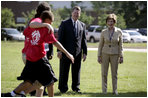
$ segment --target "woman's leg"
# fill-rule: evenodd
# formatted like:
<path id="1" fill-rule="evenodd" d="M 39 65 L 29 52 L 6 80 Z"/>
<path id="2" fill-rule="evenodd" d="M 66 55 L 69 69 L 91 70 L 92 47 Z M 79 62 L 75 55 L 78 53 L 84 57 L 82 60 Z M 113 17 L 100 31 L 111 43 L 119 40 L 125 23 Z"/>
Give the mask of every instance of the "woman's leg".
<path id="1" fill-rule="evenodd" d="M 112 81 L 113 93 L 117 93 L 117 74 L 118 66 L 118 62 L 119 56 L 117 55 L 112 55 L 111 58 L 111 67 Z"/>
<path id="2" fill-rule="evenodd" d="M 102 91 L 105 95 L 107 92 L 107 79 L 108 73 L 109 63 L 110 59 L 109 61 L 109 55 L 105 54 L 102 54 L 102 62 L 101 66 L 102 76 Z"/>

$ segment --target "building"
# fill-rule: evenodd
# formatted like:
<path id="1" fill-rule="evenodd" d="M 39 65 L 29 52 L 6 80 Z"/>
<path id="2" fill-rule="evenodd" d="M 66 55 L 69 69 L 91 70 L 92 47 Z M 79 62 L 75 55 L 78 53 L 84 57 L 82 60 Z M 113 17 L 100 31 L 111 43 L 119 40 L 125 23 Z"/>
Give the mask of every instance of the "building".
<path id="1" fill-rule="evenodd" d="M 15 19 L 15 23 L 18 24 L 23 24 L 25 23 L 25 19 L 23 15 L 22 16 L 23 11 L 24 13 L 31 12 L 31 11 L 36 9 L 36 8 L 40 2 L 44 2 L 42 1 L 1 1 L 1 7 L 3 8 L 7 8 L 11 9 L 14 14 Z M 91 1 L 83 1 L 79 3 L 78 4 L 77 2 L 78 6 L 84 7 L 87 14 L 92 16 L 96 18 L 95 19 L 93 23 L 93 24 L 97 24 L 97 19 L 98 19 L 95 12 L 94 13 Z M 52 9 L 56 9 L 55 10 L 59 8 L 65 8 L 63 7 L 70 8 L 71 8 L 72 1 L 45 1 L 48 2 L 52 7 Z"/>
<path id="2" fill-rule="evenodd" d="M 1 1 L 1 6 L 2 8 L 6 8 L 11 9 L 14 14 L 15 22 L 17 24 L 21 23 L 25 23 L 25 19 L 22 14 L 22 12 L 27 13 L 29 11 L 35 10 L 39 3 L 39 1 Z"/>

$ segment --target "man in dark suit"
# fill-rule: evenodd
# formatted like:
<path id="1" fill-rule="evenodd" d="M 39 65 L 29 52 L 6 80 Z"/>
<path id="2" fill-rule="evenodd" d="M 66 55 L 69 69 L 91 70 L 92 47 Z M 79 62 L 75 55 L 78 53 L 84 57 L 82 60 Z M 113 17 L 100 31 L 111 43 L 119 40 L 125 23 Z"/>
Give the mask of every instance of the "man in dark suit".
<path id="1" fill-rule="evenodd" d="M 87 52 L 87 45 L 85 29 L 86 29 L 85 24 L 78 20 L 79 16 L 80 18 L 81 8 L 79 6 L 75 6 L 72 11 L 72 15 L 71 18 L 68 19 L 64 21 L 63 20 L 59 28 L 58 34 L 58 38 L 59 42 L 63 45 L 65 49 L 73 55 L 75 59 L 74 64 L 72 64 L 70 60 L 62 53 L 59 50 L 57 55 L 60 59 L 60 70 L 59 79 L 59 83 L 58 87 L 61 93 L 65 93 L 68 89 L 68 84 L 67 86 L 69 72 L 70 66 L 71 63 L 72 80 L 72 90 L 78 93 L 82 93 L 80 91 L 79 85 L 80 87 L 80 77 L 81 63 L 81 59 L 82 57 L 84 62 L 86 60 Z"/>

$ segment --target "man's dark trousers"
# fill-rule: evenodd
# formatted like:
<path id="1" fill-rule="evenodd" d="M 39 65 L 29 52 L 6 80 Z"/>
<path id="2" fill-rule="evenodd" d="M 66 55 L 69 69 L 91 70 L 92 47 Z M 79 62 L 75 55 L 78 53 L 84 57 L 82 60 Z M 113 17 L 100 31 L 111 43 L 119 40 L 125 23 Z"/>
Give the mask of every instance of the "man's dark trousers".
<path id="1" fill-rule="evenodd" d="M 79 55 L 75 57 L 75 63 L 73 64 L 71 64 L 71 61 L 64 55 L 60 61 L 60 73 L 61 73 L 59 77 L 60 77 L 59 80 L 59 87 L 60 91 L 64 93 L 65 92 L 68 90 L 68 83 L 67 85 L 68 80 L 70 65 L 73 65 L 71 66 L 72 78 L 72 90 L 74 91 L 79 89 L 80 83 L 80 77 L 81 63 L 81 54 L 82 56 L 81 52 Z"/>

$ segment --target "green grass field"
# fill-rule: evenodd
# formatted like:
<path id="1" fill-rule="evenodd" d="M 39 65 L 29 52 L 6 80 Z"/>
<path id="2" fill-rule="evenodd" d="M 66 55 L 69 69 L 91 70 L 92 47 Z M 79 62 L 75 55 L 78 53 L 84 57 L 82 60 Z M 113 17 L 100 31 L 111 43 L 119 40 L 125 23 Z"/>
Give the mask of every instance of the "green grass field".
<path id="1" fill-rule="evenodd" d="M 118 87 L 119 97 L 123 96 L 128 97 L 146 97 L 147 95 L 147 53 L 129 52 L 124 52 L 124 63 L 119 65 L 118 72 Z M 101 68 L 100 64 L 97 63 L 97 51 L 88 51 L 88 54 L 86 62 L 82 62 L 81 73 L 81 82 L 80 87 L 83 94 L 77 94 L 71 91 L 71 73 L 70 71 L 69 78 L 69 83 L 68 81 L 69 88 L 68 92 L 65 94 L 61 94 L 58 89 L 58 82 L 56 82 L 54 86 L 55 88 L 55 97 L 101 97 L 99 96 L 106 97 L 114 97 L 116 96 L 112 95 L 112 90 L 111 73 L 109 68 L 108 81 L 108 94 L 104 96 L 101 92 Z M 24 66 L 24 65 L 21 58 L 21 51 L 24 45 L 23 42 L 1 42 L 1 92 L 9 92 L 13 90 L 17 85 L 23 81 L 17 81 L 15 77 L 19 76 Z M 56 48 L 54 48 L 54 57 L 50 62 L 57 77 L 58 79 L 59 75 L 59 61 L 56 55 Z"/>
<path id="2" fill-rule="evenodd" d="M 147 43 L 123 43 L 123 48 L 131 48 L 142 49 L 146 49 L 147 47 Z M 99 42 L 93 43 L 88 42 L 87 45 L 88 43 L 88 47 L 94 48 L 98 48 Z"/>

